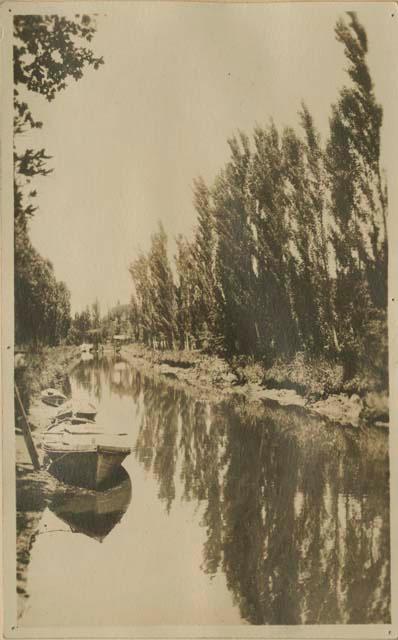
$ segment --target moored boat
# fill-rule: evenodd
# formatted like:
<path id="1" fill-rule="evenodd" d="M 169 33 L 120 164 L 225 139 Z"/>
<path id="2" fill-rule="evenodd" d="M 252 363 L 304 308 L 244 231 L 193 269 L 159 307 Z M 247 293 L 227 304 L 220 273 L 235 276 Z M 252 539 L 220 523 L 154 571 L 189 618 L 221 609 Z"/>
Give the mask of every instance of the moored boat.
<path id="1" fill-rule="evenodd" d="M 84 400 L 72 400 L 65 403 L 57 412 L 54 421 L 59 422 L 69 419 L 73 422 L 85 422 L 88 420 L 94 420 L 97 414 L 97 410 L 94 404 Z"/>
<path id="2" fill-rule="evenodd" d="M 47 388 L 41 392 L 41 400 L 46 404 L 56 407 L 62 405 L 67 400 L 66 396 L 57 390 L 52 388 Z"/>
<path id="3" fill-rule="evenodd" d="M 70 421 L 52 424 L 43 436 L 43 449 L 51 461 L 48 470 L 58 479 L 69 484 L 94 489 L 105 487 L 111 480 L 127 455 L 131 454 L 131 449 L 127 444 L 124 437 L 127 434 L 118 434 L 106 433 L 100 426 L 93 422 L 89 422 L 81 424 L 74 424 Z"/>

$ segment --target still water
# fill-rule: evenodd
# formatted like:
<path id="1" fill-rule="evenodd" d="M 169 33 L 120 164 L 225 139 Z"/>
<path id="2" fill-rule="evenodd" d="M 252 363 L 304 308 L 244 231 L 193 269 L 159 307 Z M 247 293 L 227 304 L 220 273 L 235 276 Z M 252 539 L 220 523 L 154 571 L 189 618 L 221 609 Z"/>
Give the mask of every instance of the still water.
<path id="1" fill-rule="evenodd" d="M 57 489 L 57 482 L 40 504 L 28 561 L 25 604 L 19 622 L 21 626 L 169 625 L 386 623 L 390 621 L 390 593 L 388 440 L 386 434 L 376 431 L 361 433 L 331 426 L 300 411 L 257 403 L 249 405 L 240 395 L 215 405 L 193 399 L 189 394 L 153 376 L 145 376 L 121 359 L 107 358 L 78 364 L 70 379 L 72 396 L 84 396 L 98 405 L 97 421 L 127 430 L 133 450 L 115 487 L 99 494 Z"/>

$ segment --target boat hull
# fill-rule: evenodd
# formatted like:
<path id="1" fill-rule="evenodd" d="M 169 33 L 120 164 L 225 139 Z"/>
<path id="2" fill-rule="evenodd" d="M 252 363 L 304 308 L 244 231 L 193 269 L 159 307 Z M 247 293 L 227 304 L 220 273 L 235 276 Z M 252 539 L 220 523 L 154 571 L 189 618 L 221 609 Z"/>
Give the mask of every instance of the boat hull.
<path id="1" fill-rule="evenodd" d="M 42 402 L 50 406 L 54 407 L 58 407 L 62 405 L 65 401 L 67 399 L 60 397 L 41 396 L 41 398 Z"/>
<path id="2" fill-rule="evenodd" d="M 96 407 L 92 404 L 87 402 L 88 403 L 75 402 L 71 401 L 64 404 L 56 413 L 55 420 L 60 422 L 64 420 L 70 420 L 74 419 L 80 422 L 86 422 L 95 420 L 96 415 L 97 411 Z"/>
<path id="3" fill-rule="evenodd" d="M 41 399 L 44 403 L 54 407 L 60 406 L 62 404 L 67 400 L 66 396 L 55 388 L 47 388 L 41 392 Z"/>
<path id="4" fill-rule="evenodd" d="M 60 450 L 52 450 L 46 447 L 46 452 L 52 460 L 49 469 L 50 473 L 63 482 L 74 485 L 90 489 L 99 489 L 105 487 L 109 483 L 127 455 L 132 451 L 128 448 L 125 448 L 97 445 L 95 449 L 88 451 L 73 451 L 67 452 Z"/>

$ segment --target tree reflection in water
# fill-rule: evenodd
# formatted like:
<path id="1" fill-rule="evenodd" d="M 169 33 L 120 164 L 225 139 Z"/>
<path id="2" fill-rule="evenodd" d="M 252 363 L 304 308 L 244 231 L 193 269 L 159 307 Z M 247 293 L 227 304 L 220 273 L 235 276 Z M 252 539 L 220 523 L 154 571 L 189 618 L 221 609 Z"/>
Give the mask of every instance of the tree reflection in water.
<path id="1" fill-rule="evenodd" d="M 203 570 L 213 575 L 222 570 L 243 618 L 253 624 L 388 623 L 390 618 L 388 441 L 383 433 L 358 433 L 333 426 L 300 410 L 259 403 L 250 406 L 241 396 L 213 406 L 189 398 L 187 394 L 151 378 L 142 379 L 136 372 L 132 383 L 143 390 L 144 413 L 136 446 L 136 455 L 148 470 L 152 470 L 159 482 L 159 496 L 169 512 L 176 494 L 175 487 L 177 468 L 183 488 L 183 499 L 197 501 L 203 505 L 203 522 L 207 536 L 203 551 Z"/>
<path id="2" fill-rule="evenodd" d="M 81 362 L 73 369 L 73 376 L 79 388 L 91 394 L 99 401 L 101 400 L 102 391 L 101 372 L 105 377 L 105 381 L 109 378 L 111 363 L 105 359 L 101 360 L 101 369 L 98 365 L 98 358 L 97 356 L 90 360 Z"/>
<path id="3" fill-rule="evenodd" d="M 192 399 L 188 394 L 154 376 L 144 376 L 129 367 L 115 367 L 115 362 L 104 361 L 100 364 L 105 380 L 117 395 L 130 395 L 141 408 L 139 433 L 135 445 L 135 455 L 146 470 L 152 472 L 158 483 L 158 496 L 169 513 L 177 494 L 176 487 L 181 487 L 182 500 L 197 502 L 202 514 L 202 525 L 206 532 L 202 569 L 211 576 L 222 570 L 243 619 L 252 624 L 388 623 L 390 618 L 389 482 L 388 439 L 384 433 L 371 430 L 361 433 L 331 425 L 299 408 L 282 408 L 271 402 L 248 403 L 241 395 L 213 405 Z M 96 389 L 97 375 L 86 365 L 78 380 L 92 391 Z"/>

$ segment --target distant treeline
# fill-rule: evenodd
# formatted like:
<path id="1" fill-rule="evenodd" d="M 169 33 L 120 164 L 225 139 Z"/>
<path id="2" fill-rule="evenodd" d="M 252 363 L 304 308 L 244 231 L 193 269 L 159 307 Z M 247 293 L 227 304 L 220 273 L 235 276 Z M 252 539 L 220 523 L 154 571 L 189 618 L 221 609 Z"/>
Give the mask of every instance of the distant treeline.
<path id="1" fill-rule="evenodd" d="M 386 334 L 387 278 L 387 193 L 380 167 L 380 131 L 382 123 L 382 109 L 376 100 L 366 60 L 367 48 L 366 34 L 355 14 L 350 12 L 347 21 L 339 20 L 335 28 L 337 40 L 344 45 L 349 80 L 331 108 L 329 137 L 322 145 L 311 114 L 303 103 L 300 112 L 301 131 L 286 128 L 280 133 L 272 121 L 266 128 L 256 127 L 251 137 L 241 133 L 229 141 L 230 157 L 210 187 L 201 178 L 194 182 L 194 202 L 197 214 L 197 223 L 193 239 L 178 237 L 175 261 L 176 279 L 168 259 L 166 233 L 161 225 L 153 236 L 149 253 L 134 260 L 130 268 L 135 290 L 132 301 L 136 338 L 149 345 L 185 348 L 197 347 L 230 355 L 250 355 L 270 361 L 278 357 L 290 358 L 299 351 L 310 355 L 342 358 L 348 375 L 353 375 L 356 362 L 374 346 L 378 350 Z"/>
<path id="2" fill-rule="evenodd" d="M 97 298 L 91 307 L 87 305 L 85 309 L 80 312 L 75 313 L 70 325 L 66 340 L 67 344 L 80 344 L 85 341 L 92 342 L 104 342 L 111 339 L 116 335 L 122 334 L 131 337 L 134 332 L 134 326 L 133 309 L 131 305 L 118 303 L 102 316 L 99 302 Z"/>

